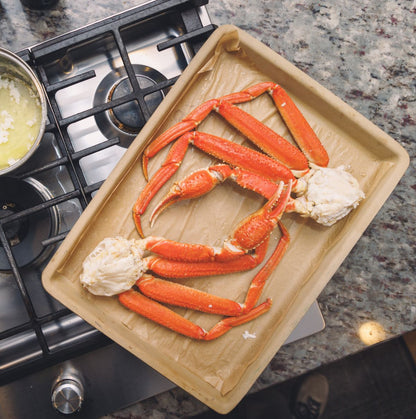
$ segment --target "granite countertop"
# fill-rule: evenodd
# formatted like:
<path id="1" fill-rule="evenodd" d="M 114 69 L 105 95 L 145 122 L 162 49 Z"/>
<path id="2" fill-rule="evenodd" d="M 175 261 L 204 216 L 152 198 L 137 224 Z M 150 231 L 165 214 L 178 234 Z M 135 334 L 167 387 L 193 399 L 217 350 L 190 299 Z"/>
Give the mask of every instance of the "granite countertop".
<path id="1" fill-rule="evenodd" d="M 410 155 L 410 166 L 401 181 L 354 248 L 320 295 L 318 301 L 326 323 L 325 329 L 319 333 L 281 348 L 250 391 L 255 391 L 297 375 L 365 348 L 366 344 L 359 338 L 358 329 L 365 322 L 376 321 L 383 327 L 385 340 L 414 329 L 416 324 L 415 274 L 416 250 L 416 174 L 414 158 L 416 150 L 415 136 L 416 128 L 416 5 L 414 1 L 382 0 L 368 4 L 356 0 L 314 1 L 234 0 L 212 0 L 207 7 L 213 23 L 220 25 L 230 23 L 240 27 L 276 51 L 342 99 L 400 143 Z M 139 4 L 135 1 L 98 0 L 93 2 L 61 0 L 53 9 L 41 12 L 24 9 L 18 0 L 0 0 L 0 46 L 16 51 Z M 168 392 L 108 416 L 108 418 L 137 416 L 154 417 L 180 417 L 205 410 L 205 406 L 179 388 Z"/>

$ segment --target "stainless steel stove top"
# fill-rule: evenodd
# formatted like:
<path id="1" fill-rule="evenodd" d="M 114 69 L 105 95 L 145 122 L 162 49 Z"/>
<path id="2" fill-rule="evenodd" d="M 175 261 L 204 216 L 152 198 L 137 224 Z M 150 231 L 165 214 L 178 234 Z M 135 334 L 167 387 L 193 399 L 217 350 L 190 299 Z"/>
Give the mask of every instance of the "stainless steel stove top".
<path id="1" fill-rule="evenodd" d="M 76 417 L 94 418 L 172 388 L 173 384 L 125 350 L 114 344 L 92 327 L 48 295 L 41 285 L 41 272 L 53 253 L 132 141 L 214 28 L 202 1 L 182 0 L 156 0 L 18 53 L 35 68 L 48 95 L 49 109 L 46 132 L 37 153 L 11 178 L 0 178 L 0 306 L 0 410 L 9 418 L 32 418 L 34 406 L 41 418 L 57 417 L 78 409 L 77 402 L 82 406 Z M 322 329 L 324 324 L 318 307 L 315 303 L 288 341 L 294 340 Z M 76 402 L 68 405 L 68 395 Z M 20 402 L 23 394 L 25 402 Z"/>
<path id="2" fill-rule="evenodd" d="M 194 53 L 188 44 L 184 43 L 170 48 L 160 50 L 160 45 L 182 35 L 184 31 L 176 16 L 165 15 L 154 21 L 143 22 L 129 26 L 120 30 L 120 34 L 131 65 L 130 75 L 124 65 L 122 56 L 111 33 L 101 35 L 73 48 L 66 50 L 64 55 L 43 67 L 50 83 L 59 83 L 65 80 L 93 72 L 95 76 L 56 91 L 55 98 L 61 115 L 64 119 L 120 99 L 122 104 L 72 123 L 68 127 L 67 131 L 74 152 L 115 138 L 119 138 L 119 144 L 80 159 L 80 164 L 87 184 L 103 181 L 134 139 L 146 121 L 163 99 L 173 81 L 179 76 L 189 63 Z M 205 21 L 209 18 L 200 10 L 198 15 Z M 126 98 L 131 97 L 136 99 L 126 102 Z M 134 90 L 141 92 L 138 97 Z M 164 84 L 168 87 L 159 89 Z"/>

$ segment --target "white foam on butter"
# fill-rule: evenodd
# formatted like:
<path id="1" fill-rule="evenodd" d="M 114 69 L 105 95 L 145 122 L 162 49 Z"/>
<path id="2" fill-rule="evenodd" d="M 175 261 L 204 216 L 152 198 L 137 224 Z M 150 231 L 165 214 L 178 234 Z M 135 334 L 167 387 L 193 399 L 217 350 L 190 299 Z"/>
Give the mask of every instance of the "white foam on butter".
<path id="1" fill-rule="evenodd" d="M 39 133 L 41 121 L 41 108 L 39 99 L 33 91 L 22 81 L 7 75 L 0 75 L 0 170 L 9 167 L 25 156 L 27 152 L 31 149 Z"/>

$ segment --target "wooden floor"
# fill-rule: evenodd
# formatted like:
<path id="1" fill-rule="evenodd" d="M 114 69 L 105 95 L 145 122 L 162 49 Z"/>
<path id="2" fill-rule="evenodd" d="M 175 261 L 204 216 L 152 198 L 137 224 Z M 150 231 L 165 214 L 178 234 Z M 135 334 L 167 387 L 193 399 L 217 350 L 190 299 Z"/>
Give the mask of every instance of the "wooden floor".
<path id="1" fill-rule="evenodd" d="M 329 396 L 327 405 L 321 419 L 365 419 L 416 418 L 416 330 L 401 337 L 370 347 L 363 351 L 336 362 L 326 365 L 315 370 L 326 377 L 329 383 Z M 292 418 L 291 411 L 298 389 L 306 376 L 301 376 L 248 396 L 231 412 L 227 415 L 220 415 L 212 411 L 196 416 L 199 419 L 227 418 L 250 419 L 274 418 L 281 419 Z"/>

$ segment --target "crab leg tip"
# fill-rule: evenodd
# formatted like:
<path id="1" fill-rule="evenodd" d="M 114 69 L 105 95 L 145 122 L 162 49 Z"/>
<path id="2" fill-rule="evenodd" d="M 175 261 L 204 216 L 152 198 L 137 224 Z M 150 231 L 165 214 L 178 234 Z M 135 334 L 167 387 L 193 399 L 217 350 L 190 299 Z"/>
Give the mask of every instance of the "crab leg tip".
<path id="1" fill-rule="evenodd" d="M 151 226 L 153 226 L 156 220 L 161 213 L 166 209 L 173 204 L 174 204 L 179 201 L 181 197 L 179 193 L 170 193 L 161 201 L 153 211 L 150 217 L 150 222 Z"/>
<path id="2" fill-rule="evenodd" d="M 145 178 L 146 181 L 148 181 L 148 168 L 147 170 L 148 162 L 149 158 L 144 154 L 143 153 L 142 160 L 142 168 L 143 174 Z"/>
<path id="3" fill-rule="evenodd" d="M 141 225 L 141 219 L 139 214 L 135 213 L 134 212 L 133 216 L 136 228 L 141 238 L 144 238 L 144 234 Z"/>

